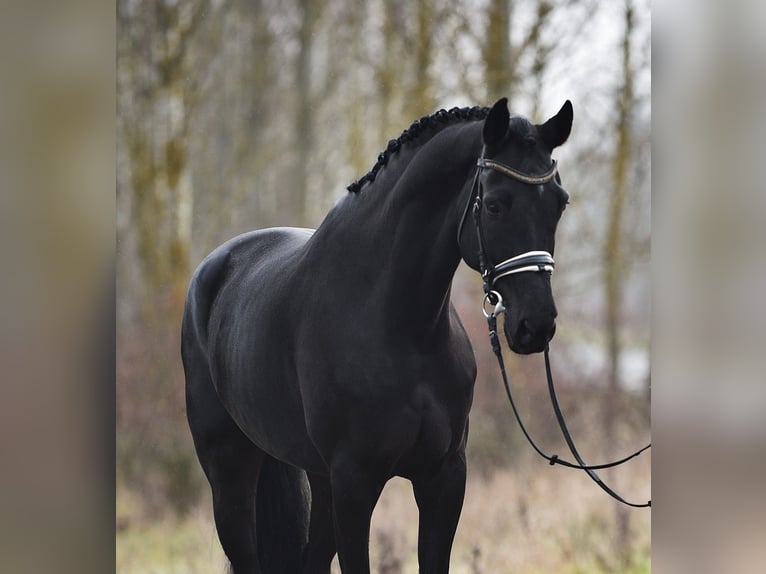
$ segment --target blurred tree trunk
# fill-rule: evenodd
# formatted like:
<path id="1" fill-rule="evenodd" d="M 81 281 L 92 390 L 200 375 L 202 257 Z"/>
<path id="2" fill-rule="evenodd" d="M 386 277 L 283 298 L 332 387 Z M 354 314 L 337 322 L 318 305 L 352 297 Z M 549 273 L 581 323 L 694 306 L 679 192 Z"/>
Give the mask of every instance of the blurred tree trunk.
<path id="1" fill-rule="evenodd" d="M 131 175 L 133 217 L 146 300 L 143 306 L 146 313 L 153 313 L 154 295 L 162 291 L 171 310 L 180 311 L 188 277 L 193 203 L 193 195 L 188 159 L 188 132 L 194 86 L 187 80 L 187 61 L 188 45 L 196 27 L 203 3 L 158 2 L 143 8 L 140 18 L 125 19 L 123 33 L 128 35 L 127 46 L 120 64 L 133 71 L 126 80 L 133 94 L 123 111 L 127 119 L 122 125 Z M 136 60 L 136 53 L 144 55 L 147 59 Z M 142 70 L 149 60 L 150 70 Z"/>
<path id="2" fill-rule="evenodd" d="M 500 97 L 509 96 L 513 78 L 510 62 L 511 47 L 510 42 L 510 28 L 512 4 L 511 0 L 490 0 L 489 6 L 487 10 L 487 23 L 485 39 L 483 46 L 483 56 L 485 67 L 486 104 L 490 105 Z"/>
<path id="3" fill-rule="evenodd" d="M 314 141 L 314 122 L 312 84 L 312 63 L 314 48 L 314 35 L 317 20 L 321 11 L 321 0 L 299 0 L 300 22 L 298 33 L 298 53 L 296 61 L 296 94 L 297 98 L 293 129 L 295 156 L 295 161 L 289 163 L 290 183 L 284 197 L 285 215 L 294 213 L 293 222 L 297 225 L 306 225 L 308 218 L 308 184 L 310 169 L 309 165 Z"/>
<path id="4" fill-rule="evenodd" d="M 511 27 L 514 6 L 512 0 L 491 0 L 487 13 L 487 27 L 482 51 L 485 65 L 485 78 L 487 105 L 492 103 L 501 97 L 509 97 L 509 107 L 513 110 L 513 100 L 520 81 L 520 67 L 521 57 L 529 51 L 539 48 L 541 32 L 552 10 L 549 0 L 539 0 L 536 5 L 535 18 L 525 35 L 515 44 L 511 44 Z M 542 60 L 547 59 L 547 54 L 542 54 Z"/>
<path id="5" fill-rule="evenodd" d="M 366 170 L 369 159 L 366 155 L 365 135 L 368 119 L 365 108 L 361 72 L 361 66 L 355 65 L 351 74 L 351 100 L 349 108 L 348 158 L 354 178 L 361 176 Z M 347 25 L 351 31 L 350 41 L 352 46 L 352 54 L 357 56 L 363 52 L 365 23 L 363 4 L 353 2 L 347 9 Z M 385 117 L 387 99 L 390 95 L 391 83 L 388 66 L 389 55 L 388 46 L 391 39 L 387 34 L 384 38 L 385 45 L 383 63 L 376 71 L 376 75 L 380 88 L 381 99 L 380 104 L 382 117 Z M 384 20 L 384 26 L 388 25 L 389 5 L 387 2 Z"/>
<path id="6" fill-rule="evenodd" d="M 138 291 L 131 293 L 135 308 L 134 322 L 118 328 L 118 339 L 124 359 L 118 364 L 117 417 L 122 480 L 138 485 L 146 494 L 145 506 L 155 513 L 167 502 L 179 513 L 185 512 L 198 496 L 198 483 L 189 469 L 192 462 L 189 436 L 175 418 L 183 409 L 183 387 L 178 366 L 179 326 L 190 268 L 190 250 L 194 201 L 189 158 L 190 120 L 194 115 L 196 85 L 189 54 L 207 1 L 177 2 L 169 1 L 118 3 L 120 86 L 118 137 L 129 177 L 122 180 L 119 200 L 130 207 L 129 221 L 122 228 L 121 239 L 130 239 L 137 252 L 132 262 L 122 254 L 117 276 L 130 278 Z"/>
<path id="7" fill-rule="evenodd" d="M 417 24 L 415 40 L 415 54 L 414 81 L 408 102 L 409 114 L 413 119 L 434 111 L 435 101 L 433 94 L 433 84 L 430 67 L 433 57 L 432 52 L 434 27 L 439 25 L 435 20 L 437 16 L 434 10 L 433 0 L 422 0 L 417 3 L 416 14 L 416 20 Z"/>
<path id="8" fill-rule="evenodd" d="M 198 34 L 196 45 L 195 71 L 203 81 L 204 87 L 198 95 L 199 104 L 192 120 L 192 131 L 205 134 L 204 138 L 192 138 L 192 176 L 199 191 L 195 195 L 195 215 L 198 221 L 193 254 L 195 261 L 207 254 L 211 248 L 239 231 L 272 225 L 277 214 L 273 195 L 253 193 L 254 184 L 267 166 L 274 163 L 271 152 L 270 122 L 274 112 L 271 106 L 272 91 L 267 88 L 276 83 L 273 59 L 275 54 L 273 33 L 268 29 L 271 12 L 266 0 L 230 0 L 210 15 L 204 34 Z"/>
<path id="9" fill-rule="evenodd" d="M 552 46 L 541 38 L 539 32 L 539 28 L 543 19 L 538 18 L 539 25 L 534 33 L 530 38 L 530 43 L 531 49 L 534 55 L 532 66 L 530 71 L 533 79 L 533 88 L 532 103 L 533 107 L 530 114 L 530 119 L 536 122 L 541 122 L 546 119 L 541 114 L 546 112 L 540 109 L 540 105 L 543 93 L 543 84 L 550 57 L 552 50 Z M 547 15 L 547 11 L 551 9 L 546 2 L 539 3 L 539 9 L 544 12 L 543 20 Z"/>
<path id="10" fill-rule="evenodd" d="M 383 142 L 393 137 L 391 130 L 391 116 L 390 109 L 397 87 L 396 67 L 400 60 L 396 57 L 400 55 L 397 12 L 400 8 L 399 3 L 394 1 L 384 2 L 383 37 L 384 44 L 382 56 L 382 60 L 376 70 L 376 78 L 380 100 L 380 110 L 378 136 L 379 141 Z"/>
<path id="11" fill-rule="evenodd" d="M 617 94 L 616 151 L 613 162 L 613 186 L 607 213 L 607 229 L 603 251 L 606 304 L 605 328 L 607 340 L 608 364 L 608 388 L 604 413 L 605 436 L 618 437 L 617 428 L 621 410 L 621 400 L 619 362 L 622 346 L 620 335 L 620 325 L 624 288 L 623 278 L 628 270 L 624 255 L 624 211 L 628 193 L 628 173 L 631 157 L 631 119 L 633 106 L 634 76 L 631 64 L 631 39 L 633 28 L 633 9 L 631 0 L 626 0 L 624 11 L 624 35 L 622 43 L 622 86 Z M 627 508 L 615 501 L 617 529 L 615 541 L 617 555 L 623 570 L 630 560 L 630 518 Z M 610 459 L 617 453 L 609 441 L 607 455 Z"/>

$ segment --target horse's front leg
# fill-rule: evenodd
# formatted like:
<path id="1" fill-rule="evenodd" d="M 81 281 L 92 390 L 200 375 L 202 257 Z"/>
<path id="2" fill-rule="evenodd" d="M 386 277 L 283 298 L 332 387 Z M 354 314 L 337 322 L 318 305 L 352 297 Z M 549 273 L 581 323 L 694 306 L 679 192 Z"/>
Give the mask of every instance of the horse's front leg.
<path id="1" fill-rule="evenodd" d="M 413 488 L 419 511 L 418 557 L 420 574 L 448 574 L 451 549 L 464 499 L 466 476 L 466 465 L 464 449 L 449 456 L 436 474 L 413 480 Z"/>
<path id="2" fill-rule="evenodd" d="M 387 477 L 372 465 L 361 462 L 350 456 L 335 457 L 331 466 L 331 485 L 337 549 L 340 564 L 343 574 L 370 574 L 369 558 L 369 546 L 370 524 L 372 513 L 386 481 Z"/>

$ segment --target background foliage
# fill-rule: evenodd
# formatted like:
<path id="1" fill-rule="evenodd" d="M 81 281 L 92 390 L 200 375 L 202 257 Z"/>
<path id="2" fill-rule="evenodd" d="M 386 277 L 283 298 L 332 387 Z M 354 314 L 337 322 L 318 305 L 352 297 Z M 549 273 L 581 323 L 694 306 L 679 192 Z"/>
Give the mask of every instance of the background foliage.
<path id="1" fill-rule="evenodd" d="M 416 118 L 442 107 L 489 104 L 508 95 L 511 109 L 539 122 L 556 112 L 567 97 L 575 104 L 575 123 L 570 141 L 557 153 L 565 185 L 572 198 L 558 234 L 554 287 L 561 316 L 552 356 L 565 410 L 588 458 L 602 460 L 648 440 L 649 416 L 650 80 L 649 6 L 645 0 L 460 0 L 385 1 L 318 0 L 122 0 L 118 2 L 117 133 L 117 399 L 118 567 L 127 571 L 208 571 L 210 566 L 199 554 L 218 560 L 208 490 L 192 449 L 184 414 L 183 381 L 178 350 L 180 315 L 187 282 L 196 264 L 220 242 L 246 230 L 275 225 L 316 226 L 347 185 L 370 168 L 378 152 Z M 479 369 L 469 445 L 469 488 L 454 555 L 456 572 L 619 571 L 647 569 L 649 512 L 619 510 L 583 477 L 548 467 L 530 455 L 505 403 L 478 309 L 480 283 L 473 272 L 460 268 L 452 295 L 474 343 Z M 380 501 L 372 541 L 375 568 L 381 572 L 414 571 L 414 518 L 410 492 L 395 480 Z M 509 356 L 511 375 L 533 432 L 554 452 L 564 452 L 546 401 L 541 359 Z M 644 461 L 610 476 L 634 500 L 649 498 L 648 464 Z M 157 540 L 157 552 L 135 551 Z"/>

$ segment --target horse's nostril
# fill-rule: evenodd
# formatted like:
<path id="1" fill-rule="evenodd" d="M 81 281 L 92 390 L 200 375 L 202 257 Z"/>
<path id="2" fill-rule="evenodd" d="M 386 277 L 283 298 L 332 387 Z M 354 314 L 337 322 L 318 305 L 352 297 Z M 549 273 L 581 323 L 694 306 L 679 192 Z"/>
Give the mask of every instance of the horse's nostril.
<path id="1" fill-rule="evenodd" d="M 553 337 L 556 328 L 555 321 L 550 324 L 552 325 L 540 328 L 540 326 L 535 327 L 528 319 L 522 319 L 519 324 L 517 331 L 517 336 L 519 340 L 526 341 L 530 341 L 538 339 L 545 339 L 546 342 L 550 341 Z"/>
<path id="2" fill-rule="evenodd" d="M 509 337 L 509 343 L 512 349 L 517 352 L 523 354 L 529 354 L 543 351 L 548 341 L 553 337 L 547 325 L 539 325 L 532 319 L 521 318 L 517 324 L 513 337 Z"/>
<path id="3" fill-rule="evenodd" d="M 524 344 L 528 344 L 534 337 L 534 333 L 531 325 L 529 321 L 525 319 L 522 319 L 519 324 L 517 331 L 517 340 Z"/>
<path id="4" fill-rule="evenodd" d="M 521 322 L 521 331 L 526 334 L 532 335 L 533 334 L 533 330 L 531 325 L 527 319 L 523 319 Z"/>

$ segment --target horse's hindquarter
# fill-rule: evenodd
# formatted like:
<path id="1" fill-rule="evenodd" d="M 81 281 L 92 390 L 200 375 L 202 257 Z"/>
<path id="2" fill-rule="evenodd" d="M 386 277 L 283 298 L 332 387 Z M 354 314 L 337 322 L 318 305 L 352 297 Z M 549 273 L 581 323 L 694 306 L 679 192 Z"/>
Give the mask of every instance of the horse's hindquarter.
<path id="1" fill-rule="evenodd" d="M 244 433 L 258 446 L 273 456 L 299 466 L 311 469 L 321 462 L 306 433 L 302 403 L 292 359 L 291 321 L 294 316 L 290 309 L 292 270 L 304 244 L 311 235 L 310 230 L 279 228 L 247 233 L 219 247 L 209 259 L 226 259 L 222 271 L 225 277 L 210 304 L 207 347 L 212 378 L 222 404 Z"/>

